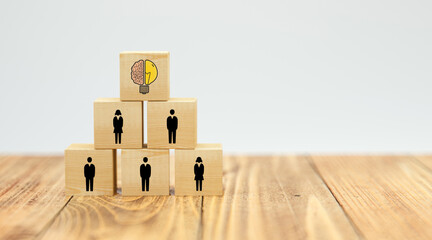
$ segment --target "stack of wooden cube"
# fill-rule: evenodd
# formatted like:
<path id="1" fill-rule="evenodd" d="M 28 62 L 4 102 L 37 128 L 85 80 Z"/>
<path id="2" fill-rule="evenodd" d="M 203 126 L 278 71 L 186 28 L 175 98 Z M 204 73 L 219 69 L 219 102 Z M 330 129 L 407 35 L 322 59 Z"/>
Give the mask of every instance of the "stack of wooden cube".
<path id="1" fill-rule="evenodd" d="M 121 52 L 120 57 L 120 98 L 99 98 L 94 103 L 94 144 L 72 144 L 65 151 L 65 171 L 66 195 L 114 195 L 117 191 L 117 149 L 121 149 L 121 166 L 122 194 L 126 196 L 155 195 L 169 195 L 170 183 L 170 149 L 175 149 L 175 195 L 219 195 L 223 194 L 222 185 L 222 144 L 197 144 L 197 100 L 193 98 L 170 98 L 169 52 Z M 144 121 L 147 121 L 147 144 L 144 144 Z M 144 119 L 143 101 L 147 101 L 147 119 Z"/>

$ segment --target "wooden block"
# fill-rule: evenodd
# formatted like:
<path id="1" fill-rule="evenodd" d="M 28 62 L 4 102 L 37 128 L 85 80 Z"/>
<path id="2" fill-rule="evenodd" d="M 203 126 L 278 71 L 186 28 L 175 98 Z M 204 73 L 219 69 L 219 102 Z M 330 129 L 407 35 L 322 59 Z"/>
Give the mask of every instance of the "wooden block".
<path id="1" fill-rule="evenodd" d="M 127 196 L 154 195 L 169 195 L 170 179 L 169 167 L 170 163 L 169 154 L 169 150 L 139 149 L 130 149 L 126 150 L 122 150 L 121 160 L 122 174 L 121 172 L 122 186 L 122 195 Z"/>
<path id="2" fill-rule="evenodd" d="M 198 144 L 196 148 L 192 150 L 177 149 L 175 152 L 175 195 L 223 195 L 222 176 L 222 158 L 223 156 L 221 144 Z M 202 187 L 200 186 L 200 182 L 202 183 Z M 204 179 L 201 181 L 198 179 Z"/>
<path id="3" fill-rule="evenodd" d="M 101 150 L 96 150 L 93 144 L 71 144 L 65 151 L 65 171 L 66 193 L 68 195 L 114 195 L 116 192 L 116 150 L 111 149 Z"/>
<path id="4" fill-rule="evenodd" d="M 148 148 L 164 148 L 173 149 L 184 148 L 191 149 L 195 148 L 197 141 L 197 100 L 194 98 L 172 98 L 164 102 L 148 102 L 147 109 L 147 128 Z"/>
<path id="5" fill-rule="evenodd" d="M 136 100 L 140 101 L 155 100 L 168 100 L 170 95 L 169 74 L 169 52 L 122 52 L 120 55 L 120 96 L 121 100 Z"/>
<path id="6" fill-rule="evenodd" d="M 143 144 L 143 102 L 123 102 L 118 98 L 98 98 L 94 103 L 94 144 L 97 149 L 102 149 L 107 148 L 111 149 L 126 148 L 142 148 Z"/>

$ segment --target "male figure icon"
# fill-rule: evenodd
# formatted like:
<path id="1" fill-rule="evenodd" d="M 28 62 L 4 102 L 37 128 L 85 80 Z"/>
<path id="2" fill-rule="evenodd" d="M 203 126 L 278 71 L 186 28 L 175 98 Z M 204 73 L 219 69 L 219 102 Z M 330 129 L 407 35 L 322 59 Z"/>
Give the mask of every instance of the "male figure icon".
<path id="1" fill-rule="evenodd" d="M 115 113 L 115 115 L 113 119 L 113 126 L 114 130 L 113 131 L 115 135 L 115 144 L 121 144 L 121 136 L 123 132 L 123 119 L 121 115 L 121 112 L 118 108 Z"/>
<path id="2" fill-rule="evenodd" d="M 91 165 L 92 159 L 93 158 L 89 157 L 87 159 L 88 162 L 89 163 L 84 166 L 84 175 L 86 179 L 86 191 L 93 191 L 93 182 L 95 175 L 95 167 L 92 163 Z"/>
<path id="3" fill-rule="evenodd" d="M 176 142 L 176 131 L 178 127 L 178 120 L 176 116 L 169 116 L 167 119 L 167 126 L 169 138 L 169 142 L 171 145 L 171 143 L 175 144 Z M 174 115 L 175 112 L 174 109 L 171 109 L 170 112 L 171 115 Z"/>
<path id="4" fill-rule="evenodd" d="M 196 159 L 196 163 L 194 167 L 194 172 L 195 176 L 194 180 L 196 181 L 196 191 L 202 191 L 202 182 L 204 179 L 203 175 L 204 173 L 204 164 L 203 166 L 201 157 L 199 157 Z"/>
<path id="5" fill-rule="evenodd" d="M 151 175 L 151 168 L 150 164 L 146 164 L 149 158 L 145 157 L 143 159 L 144 164 L 141 164 L 140 169 L 140 175 L 142 179 L 142 191 L 149 191 L 149 179 Z"/>

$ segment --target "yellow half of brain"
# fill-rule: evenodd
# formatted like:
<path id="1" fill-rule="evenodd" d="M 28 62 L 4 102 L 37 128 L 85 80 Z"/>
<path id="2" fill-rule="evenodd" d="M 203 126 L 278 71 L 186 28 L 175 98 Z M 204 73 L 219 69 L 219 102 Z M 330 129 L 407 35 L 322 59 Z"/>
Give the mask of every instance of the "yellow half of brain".
<path id="1" fill-rule="evenodd" d="M 156 66 L 153 62 L 149 60 L 145 60 L 145 84 L 148 85 L 155 81 L 157 77 L 158 73 L 157 67 Z"/>

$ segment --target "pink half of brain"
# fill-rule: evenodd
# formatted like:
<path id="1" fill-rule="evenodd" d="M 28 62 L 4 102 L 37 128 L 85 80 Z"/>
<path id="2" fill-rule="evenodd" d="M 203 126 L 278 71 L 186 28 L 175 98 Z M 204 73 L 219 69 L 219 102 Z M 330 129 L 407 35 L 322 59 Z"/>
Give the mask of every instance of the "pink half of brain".
<path id="1" fill-rule="evenodd" d="M 145 79 L 144 78 L 144 61 L 142 60 L 138 60 L 140 61 L 135 62 L 132 67 L 131 70 L 131 77 L 134 83 L 137 84 L 141 85 L 144 84 Z"/>

